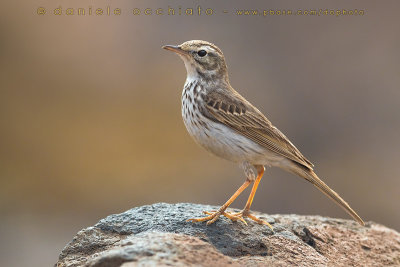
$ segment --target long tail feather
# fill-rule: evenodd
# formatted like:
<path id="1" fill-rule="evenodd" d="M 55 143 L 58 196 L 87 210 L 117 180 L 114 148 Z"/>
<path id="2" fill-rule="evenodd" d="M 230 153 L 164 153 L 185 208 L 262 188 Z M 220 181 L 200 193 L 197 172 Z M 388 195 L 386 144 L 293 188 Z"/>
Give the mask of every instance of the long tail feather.
<path id="1" fill-rule="evenodd" d="M 309 169 L 302 166 L 292 166 L 292 168 L 290 168 L 290 171 L 300 176 L 305 179 L 311 183 L 327 196 L 334 201 L 340 206 L 356 221 L 361 225 L 364 226 L 365 224 L 364 222 L 358 214 L 351 208 L 347 202 L 343 200 L 340 196 L 327 185 L 316 175 L 314 171 Z"/>

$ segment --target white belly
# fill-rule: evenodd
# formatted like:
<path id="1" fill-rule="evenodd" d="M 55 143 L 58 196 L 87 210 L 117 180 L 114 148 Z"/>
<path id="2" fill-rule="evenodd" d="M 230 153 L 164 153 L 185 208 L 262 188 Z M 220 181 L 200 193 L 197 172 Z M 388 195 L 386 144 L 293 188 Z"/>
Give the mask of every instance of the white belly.
<path id="1" fill-rule="evenodd" d="M 248 162 L 252 164 L 269 165 L 275 165 L 283 158 L 269 151 L 245 137 L 239 134 L 225 125 L 212 121 L 202 115 L 198 108 L 193 108 L 194 98 L 193 92 L 190 91 L 185 92 L 190 96 L 186 96 L 184 91 L 182 98 L 182 117 L 187 130 L 194 140 L 208 151 L 220 157 L 237 163 Z M 192 101 L 187 100 L 191 97 Z"/>
<path id="2" fill-rule="evenodd" d="M 264 156 L 262 148 L 256 144 L 250 144 L 248 139 L 242 136 L 225 126 L 206 119 L 207 121 L 208 129 L 203 127 L 198 127 L 185 119 L 185 125 L 189 133 L 197 143 L 210 152 L 220 157 L 231 161 L 240 163 L 245 161 L 254 162 L 259 162 Z"/>

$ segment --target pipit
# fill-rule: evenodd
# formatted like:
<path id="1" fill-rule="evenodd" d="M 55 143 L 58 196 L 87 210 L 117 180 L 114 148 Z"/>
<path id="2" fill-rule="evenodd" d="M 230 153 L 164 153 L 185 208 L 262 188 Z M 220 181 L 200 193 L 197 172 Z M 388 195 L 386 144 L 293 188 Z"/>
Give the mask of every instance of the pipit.
<path id="1" fill-rule="evenodd" d="M 278 167 L 297 175 L 310 182 L 339 205 L 360 224 L 364 225 L 363 221 L 351 207 L 335 192 L 320 179 L 313 170 L 314 165 L 307 159 L 300 152 L 284 134 L 271 124 L 269 120 L 255 107 L 231 87 L 224 56 L 221 50 L 213 44 L 205 41 L 197 40 L 192 40 L 176 46 L 170 45 L 163 46 L 163 48 L 177 53 L 183 59 L 187 72 L 187 76 L 182 95 L 182 117 L 188 132 L 195 141 L 210 152 L 222 158 L 238 163 L 243 169 L 246 177 L 245 181 L 229 200 L 216 211 L 209 212 L 205 211 L 206 217 L 189 219 L 188 221 L 195 222 L 207 221 L 207 225 L 213 223 L 222 215 L 234 221 L 239 220 L 247 224 L 244 218 L 248 218 L 260 224 L 264 224 L 272 228 L 269 223 L 256 217 L 250 213 L 250 208 L 258 186 L 265 170 L 264 166 L 271 167 Z M 244 209 L 238 213 L 230 213 L 226 210 L 232 203 L 252 182 L 253 184 L 251 192 Z"/>

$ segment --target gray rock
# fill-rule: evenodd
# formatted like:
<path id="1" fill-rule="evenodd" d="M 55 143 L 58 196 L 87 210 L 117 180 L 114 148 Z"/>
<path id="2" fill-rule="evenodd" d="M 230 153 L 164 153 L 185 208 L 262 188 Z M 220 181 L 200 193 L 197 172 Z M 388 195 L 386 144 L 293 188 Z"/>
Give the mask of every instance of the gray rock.
<path id="1" fill-rule="evenodd" d="M 101 220 L 95 226 L 81 230 L 61 252 L 57 266 L 90 266 L 94 267 L 133 266 L 390 266 L 400 266 L 400 234 L 379 224 L 368 222 L 364 228 L 349 220 L 335 219 L 317 216 L 281 215 L 269 215 L 253 212 L 258 216 L 266 220 L 274 227 L 274 232 L 265 226 L 249 221 L 247 226 L 240 222 L 233 222 L 223 216 L 213 224 L 208 226 L 203 223 L 188 223 L 185 219 L 203 216 L 202 210 L 215 210 L 219 207 L 185 203 L 172 204 L 159 203 L 131 209 L 121 214 L 111 215 Z"/>

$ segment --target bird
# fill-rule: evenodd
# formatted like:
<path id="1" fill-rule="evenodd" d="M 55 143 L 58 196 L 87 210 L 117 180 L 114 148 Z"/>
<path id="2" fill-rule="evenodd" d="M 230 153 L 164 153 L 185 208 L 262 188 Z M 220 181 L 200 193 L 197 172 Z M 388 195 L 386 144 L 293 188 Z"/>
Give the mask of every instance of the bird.
<path id="1" fill-rule="evenodd" d="M 188 132 L 195 142 L 213 154 L 224 159 L 239 164 L 245 175 L 245 181 L 237 190 L 217 211 L 203 211 L 207 216 L 199 218 L 189 218 L 187 222 L 204 222 L 208 225 L 214 223 L 220 216 L 224 216 L 233 221 L 241 221 L 247 225 L 246 218 L 267 226 L 273 230 L 272 226 L 266 221 L 256 217 L 250 211 L 255 194 L 266 167 L 277 167 L 301 177 L 312 184 L 341 207 L 357 222 L 361 225 L 365 225 L 360 216 L 334 191 L 320 179 L 314 171 L 314 166 L 294 145 L 283 133 L 279 130 L 253 105 L 238 93 L 230 84 L 226 61 L 221 49 L 212 43 L 201 40 L 191 40 L 178 45 L 166 45 L 162 48 L 176 53 L 183 60 L 187 74 L 181 97 L 181 109 L 183 121 Z M 242 192 L 253 183 L 250 194 L 243 210 L 236 213 L 227 212 L 227 209 Z"/>

